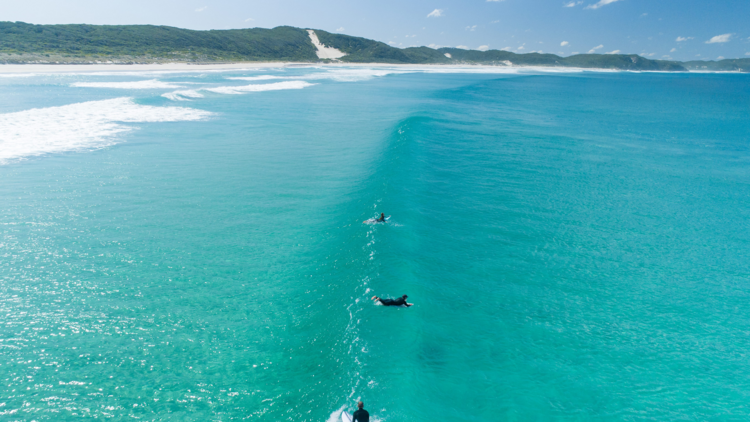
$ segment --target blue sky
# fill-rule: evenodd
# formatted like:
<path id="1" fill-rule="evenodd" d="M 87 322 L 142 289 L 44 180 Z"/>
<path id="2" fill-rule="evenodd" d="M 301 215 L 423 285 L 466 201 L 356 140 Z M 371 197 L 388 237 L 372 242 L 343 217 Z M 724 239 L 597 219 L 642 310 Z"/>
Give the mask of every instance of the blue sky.
<path id="1" fill-rule="evenodd" d="M 276 1 L 234 0 L 26 0 L 6 2 L 0 10 L 0 20 L 44 24 L 67 23 L 116 24 L 159 24 L 194 29 L 218 29 L 259 27 L 270 28 L 281 25 L 320 29 L 379 40 L 398 47 L 419 46 L 445 46 L 478 49 L 505 49 L 520 53 L 536 51 L 566 55 L 591 52 L 602 53 L 615 52 L 640 54 L 653 59 L 712 60 L 720 58 L 750 58 L 750 0 L 498 0 L 377 0 L 321 0 L 317 1 L 283 0 Z"/>

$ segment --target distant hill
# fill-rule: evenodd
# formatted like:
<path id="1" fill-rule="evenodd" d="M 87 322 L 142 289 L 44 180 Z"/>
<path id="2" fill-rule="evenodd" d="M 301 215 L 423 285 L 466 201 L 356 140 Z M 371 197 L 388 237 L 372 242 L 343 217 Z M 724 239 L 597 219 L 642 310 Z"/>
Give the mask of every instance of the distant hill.
<path id="1" fill-rule="evenodd" d="M 0 22 L 0 63 L 125 63 L 186 62 L 201 63 L 263 61 L 319 62 L 314 46 L 306 29 L 284 26 L 271 29 L 254 28 L 248 29 L 198 31 L 164 26 L 140 25 L 36 25 L 19 22 Z M 519 54 L 501 50 L 478 51 L 453 48 L 432 49 L 428 47 L 394 48 L 384 43 L 363 38 L 314 30 L 321 43 L 347 54 L 339 61 L 354 63 L 425 64 L 465 64 L 572 67 L 651 71 L 721 70 L 746 72 L 750 70 L 750 59 L 723 60 L 719 62 L 686 62 L 652 60 L 636 55 L 619 54 L 615 55 L 585 54 L 563 57 L 552 54 L 531 53 Z"/>
<path id="2" fill-rule="evenodd" d="M 750 58 L 745 58 L 741 59 L 726 59 L 718 61 L 690 61 L 682 63 L 684 67 L 689 70 L 702 71 L 722 71 L 745 72 L 750 72 Z"/>

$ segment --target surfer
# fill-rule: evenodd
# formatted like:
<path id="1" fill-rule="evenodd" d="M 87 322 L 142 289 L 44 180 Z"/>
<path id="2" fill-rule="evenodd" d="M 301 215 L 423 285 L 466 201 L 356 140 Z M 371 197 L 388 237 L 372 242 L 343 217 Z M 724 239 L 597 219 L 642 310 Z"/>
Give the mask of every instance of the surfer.
<path id="1" fill-rule="evenodd" d="M 371 218 L 367 220 L 366 220 L 362 222 L 366 224 L 379 223 L 385 223 L 391 217 L 386 217 L 382 212 L 381 215 L 377 218 Z"/>
<path id="2" fill-rule="evenodd" d="M 395 299 L 382 299 L 374 295 L 372 298 L 373 301 L 378 301 L 385 306 L 404 306 L 409 307 L 414 305 L 411 303 L 407 303 L 406 300 L 408 296 L 404 294 L 401 298 Z"/>
<path id="3" fill-rule="evenodd" d="M 363 403 L 364 402 L 360 401 L 357 403 L 358 409 L 358 410 L 354 412 L 352 422 L 369 422 L 369 413 L 365 410 L 363 408 Z"/>

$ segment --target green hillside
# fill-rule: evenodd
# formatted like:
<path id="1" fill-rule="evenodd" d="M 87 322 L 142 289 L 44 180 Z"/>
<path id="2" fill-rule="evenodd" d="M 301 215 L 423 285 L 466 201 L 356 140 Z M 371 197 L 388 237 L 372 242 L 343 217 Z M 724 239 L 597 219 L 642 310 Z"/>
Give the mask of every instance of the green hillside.
<path id="1" fill-rule="evenodd" d="M 269 29 L 256 28 L 248 29 L 198 31 L 164 26 L 140 25 L 36 25 L 19 22 L 0 22 L 0 63 L 82 63 L 105 62 L 122 63 L 185 62 L 205 63 L 259 61 L 318 62 L 316 50 L 305 29 L 285 26 Z M 426 47 L 395 48 L 381 42 L 363 38 L 314 30 L 320 41 L 326 46 L 338 49 L 347 54 L 339 61 L 354 63 L 425 64 L 467 64 L 568 67 L 655 71 L 715 70 L 747 72 L 750 68 L 750 59 L 735 59 L 716 62 L 686 62 L 650 60 L 637 55 L 621 54 L 614 55 L 584 54 L 567 57 L 538 53 L 520 54 L 499 50 L 480 51 L 451 48 L 434 49 Z"/>
<path id="2" fill-rule="evenodd" d="M 741 59 L 726 59 L 718 61 L 692 61 L 684 62 L 683 64 L 688 70 L 705 71 L 723 71 L 746 72 L 750 72 L 750 58 L 745 58 Z"/>
<path id="3" fill-rule="evenodd" d="M 305 30 L 291 27 L 279 27 L 272 29 L 252 29 L 196 31 L 164 26 L 138 25 L 107 26 L 93 25 L 34 25 L 18 22 L 0 22 L 0 52 L 15 54 L 53 54 L 58 56 L 100 58 L 104 59 L 121 57 L 161 59 L 179 61 L 254 61 L 261 60 L 314 61 L 318 58 Z"/>

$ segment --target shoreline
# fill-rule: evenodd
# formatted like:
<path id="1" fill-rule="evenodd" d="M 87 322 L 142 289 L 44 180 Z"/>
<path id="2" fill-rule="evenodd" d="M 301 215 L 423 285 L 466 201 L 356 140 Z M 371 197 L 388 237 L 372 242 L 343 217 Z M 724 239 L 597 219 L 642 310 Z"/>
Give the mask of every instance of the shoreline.
<path id="1" fill-rule="evenodd" d="M 160 72 L 222 71 L 278 68 L 291 67 L 363 67 L 408 68 L 473 69 L 487 69 L 512 71 L 525 70 L 531 71 L 574 72 L 618 72 L 641 73 L 673 73 L 677 74 L 694 73 L 718 73 L 743 74 L 748 72 L 722 71 L 690 70 L 683 72 L 636 70 L 595 68 L 585 68 L 554 66 L 503 66 L 476 64 L 400 64 L 378 63 L 347 63 L 343 62 L 333 63 L 289 62 L 248 62 L 226 63 L 193 63 L 176 62 L 172 63 L 134 64 L 107 64 L 103 63 L 89 64 L 0 64 L 0 75 L 25 74 L 85 73 L 112 72 Z"/>

